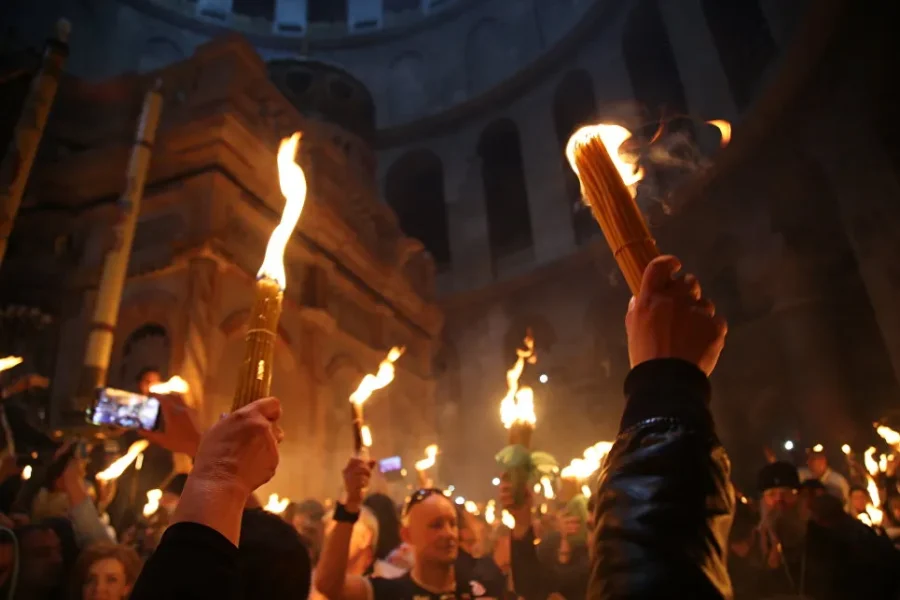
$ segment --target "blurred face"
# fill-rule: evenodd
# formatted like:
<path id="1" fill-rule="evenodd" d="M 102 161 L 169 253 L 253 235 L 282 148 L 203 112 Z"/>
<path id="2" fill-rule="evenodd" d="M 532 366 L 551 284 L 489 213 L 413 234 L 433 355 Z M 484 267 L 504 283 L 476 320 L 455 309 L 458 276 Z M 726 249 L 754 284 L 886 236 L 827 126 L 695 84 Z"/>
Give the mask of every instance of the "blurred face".
<path id="1" fill-rule="evenodd" d="M 148 395 L 150 392 L 150 387 L 155 384 L 160 382 L 161 378 L 159 373 L 155 371 L 150 371 L 143 374 L 138 383 L 138 390 L 141 395 Z"/>
<path id="2" fill-rule="evenodd" d="M 794 489 L 786 487 L 778 487 L 765 490 L 762 497 L 762 503 L 765 509 L 774 510 L 791 508 L 797 504 L 797 494 Z"/>
<path id="3" fill-rule="evenodd" d="M 29 586 L 40 588 L 50 588 L 58 585 L 62 572 L 62 553 L 60 540 L 54 531 L 48 530 L 33 530 L 26 534 L 21 541 L 22 561 L 22 579 Z"/>
<path id="4" fill-rule="evenodd" d="M 107 558 L 96 561 L 90 566 L 86 580 L 82 590 L 82 600 L 124 600 L 130 592 L 130 587 L 127 583 L 124 565 L 116 558 Z"/>
<path id="5" fill-rule="evenodd" d="M 869 494 L 861 490 L 855 490 L 851 492 L 850 499 L 850 503 L 853 510 L 857 513 L 864 513 L 869 500 Z"/>
<path id="6" fill-rule="evenodd" d="M 808 457 L 807 465 L 814 477 L 819 478 L 824 475 L 828 467 L 827 459 L 823 455 L 815 454 Z"/>
<path id="7" fill-rule="evenodd" d="M 452 503 L 443 494 L 432 494 L 411 508 L 407 516 L 407 524 L 403 529 L 403 538 L 416 549 L 415 559 L 417 563 L 425 564 L 434 563 L 446 565 L 454 563 L 458 555 L 459 533 L 456 510 Z"/>

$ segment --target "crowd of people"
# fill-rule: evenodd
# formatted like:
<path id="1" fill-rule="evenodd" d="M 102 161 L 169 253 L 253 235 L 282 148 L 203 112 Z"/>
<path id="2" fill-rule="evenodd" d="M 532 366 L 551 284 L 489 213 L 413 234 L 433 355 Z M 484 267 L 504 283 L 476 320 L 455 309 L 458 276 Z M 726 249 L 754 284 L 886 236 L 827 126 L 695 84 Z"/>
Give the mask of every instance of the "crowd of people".
<path id="1" fill-rule="evenodd" d="M 117 481 L 97 480 L 92 460 L 104 455 L 103 443 L 88 449 L 74 439 L 64 443 L 25 479 L 15 454 L 5 453 L 0 468 L 0 597 L 27 600 L 219 599 L 448 600 L 456 598 L 561 599 L 664 598 L 811 599 L 820 600 L 900 598 L 900 555 L 893 542 L 900 530 L 900 491 L 891 471 L 878 480 L 886 511 L 880 528 L 862 522 L 873 506 L 867 482 L 831 468 L 821 448 L 809 449 L 804 467 L 774 460 L 761 467 L 756 494 L 736 493 L 731 483 L 729 459 L 714 431 L 709 381 L 728 329 L 691 275 L 678 276 L 679 262 L 664 256 L 648 266 L 640 292 L 627 308 L 626 325 L 632 370 L 625 381 L 626 403 L 619 434 L 588 497 L 578 486 L 559 486 L 557 498 L 548 500 L 499 473 L 497 512 L 506 511 L 513 520 L 490 519 L 453 502 L 444 490 L 424 487 L 399 500 L 383 492 L 373 460 L 349 456 L 343 472 L 344 495 L 335 502 L 313 499 L 291 504 L 280 513 L 264 511 L 254 494 L 278 469 L 280 402 L 274 398 L 261 399 L 226 416 L 204 433 L 191 409 L 176 394 L 160 397 L 163 428 L 140 433 L 156 448 L 191 457 L 190 471 L 165 477 L 157 507 L 143 512 L 126 474 Z M 145 388 L 153 373 L 142 373 L 141 388 Z"/>

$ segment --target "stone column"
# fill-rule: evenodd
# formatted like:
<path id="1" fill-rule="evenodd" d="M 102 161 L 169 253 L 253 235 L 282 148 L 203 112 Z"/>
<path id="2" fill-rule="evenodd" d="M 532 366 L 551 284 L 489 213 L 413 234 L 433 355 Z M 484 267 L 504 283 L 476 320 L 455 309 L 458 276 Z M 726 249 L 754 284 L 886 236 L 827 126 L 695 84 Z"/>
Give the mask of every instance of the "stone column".
<path id="1" fill-rule="evenodd" d="M 273 32 L 283 35 L 303 36 L 306 32 L 307 26 L 307 0 L 275 0 L 275 17 L 273 23 Z"/>
<path id="2" fill-rule="evenodd" d="M 215 21 L 226 22 L 230 20 L 233 6 L 233 0 L 198 0 L 196 7 L 196 15 L 201 18 Z"/>
<path id="3" fill-rule="evenodd" d="M 519 128 L 523 167 L 527 188 L 527 196 L 532 228 L 536 263 L 541 264 L 550 262 L 573 251 L 575 244 L 572 216 L 573 208 L 570 204 L 563 171 L 564 165 L 553 121 L 553 106 L 552 89 L 547 89 L 540 93 L 535 93 L 517 105 L 515 111 L 520 116 L 516 120 Z"/>
<path id="4" fill-rule="evenodd" d="M 363 33 L 380 30 L 383 23 L 383 0 L 347 0 L 348 26 L 348 31 Z"/>
<path id="5" fill-rule="evenodd" d="M 194 407 L 202 412 L 204 408 L 204 385 L 209 375 L 209 350 L 208 343 L 214 327 L 214 318 L 217 313 L 217 280 L 218 266 L 215 260 L 209 257 L 199 256 L 191 259 L 187 274 L 188 280 L 186 301 L 184 305 L 184 323 L 182 329 L 184 333 L 184 343 L 182 348 L 175 349 L 174 371 L 187 381 L 191 390 L 190 399 Z"/>
<path id="6" fill-rule="evenodd" d="M 454 291 L 477 288 L 488 284 L 494 278 L 487 222 L 487 216 L 481 170 L 482 166 L 476 150 L 477 140 L 471 135 L 460 135 L 447 140 L 444 146 L 435 149 L 441 157 L 444 167 L 445 200 L 446 204 Z"/>
<path id="7" fill-rule="evenodd" d="M 738 113 L 726 76 L 719 59 L 719 54 L 714 42 L 701 6 L 701 0 L 682 0 L 678 2 L 660 1 L 659 8 L 664 20 L 683 84 L 689 111 L 695 116 L 705 119 L 720 118 L 734 121 Z"/>

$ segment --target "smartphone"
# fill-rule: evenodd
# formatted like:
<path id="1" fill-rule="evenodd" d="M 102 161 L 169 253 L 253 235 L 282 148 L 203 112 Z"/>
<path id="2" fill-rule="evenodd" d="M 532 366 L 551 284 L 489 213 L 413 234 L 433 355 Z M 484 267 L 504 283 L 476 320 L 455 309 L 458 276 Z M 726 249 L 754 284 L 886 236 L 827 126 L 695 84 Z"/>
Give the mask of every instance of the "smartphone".
<path id="1" fill-rule="evenodd" d="M 380 472 L 384 475 L 386 480 L 391 481 L 399 480 L 403 479 L 403 473 L 402 460 L 400 456 L 393 456 L 378 461 L 378 465 Z"/>
<path id="2" fill-rule="evenodd" d="M 98 389 L 95 402 L 88 414 L 88 421 L 95 425 L 104 425 L 120 427 L 129 429 L 154 430 L 159 427 L 160 407 L 159 398 L 107 387 Z"/>

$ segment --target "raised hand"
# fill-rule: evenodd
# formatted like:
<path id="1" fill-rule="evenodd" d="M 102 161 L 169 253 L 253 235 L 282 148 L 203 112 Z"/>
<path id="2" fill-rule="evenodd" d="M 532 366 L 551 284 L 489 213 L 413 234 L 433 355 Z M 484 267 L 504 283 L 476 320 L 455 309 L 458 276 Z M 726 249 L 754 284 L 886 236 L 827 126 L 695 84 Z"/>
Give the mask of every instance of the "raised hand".
<path id="1" fill-rule="evenodd" d="M 139 431 L 140 435 L 152 443 L 156 444 L 172 452 L 183 453 L 192 457 L 196 455 L 202 436 L 196 412 L 193 408 L 187 405 L 180 394 L 158 395 L 163 425 L 163 429 L 158 431 Z"/>
<path id="2" fill-rule="evenodd" d="M 361 506 L 367 489 L 370 483 L 375 462 L 370 460 L 356 457 L 351 457 L 348 462 L 343 471 L 343 476 L 345 491 L 345 499 L 344 503 L 348 510 L 352 512 L 357 512 Z"/>
<path id="3" fill-rule="evenodd" d="M 638 296 L 631 301 L 625 321 L 628 337 L 629 355 L 632 367 L 647 361 L 660 358 L 678 358 L 694 364 L 709 376 L 713 371 L 723 348 L 727 329 L 726 321 L 716 314 L 713 303 L 702 297 L 702 291 L 695 277 L 688 275 L 681 278 L 675 277 L 682 266 L 676 257 L 662 256 L 653 260 L 645 271 Z"/>

